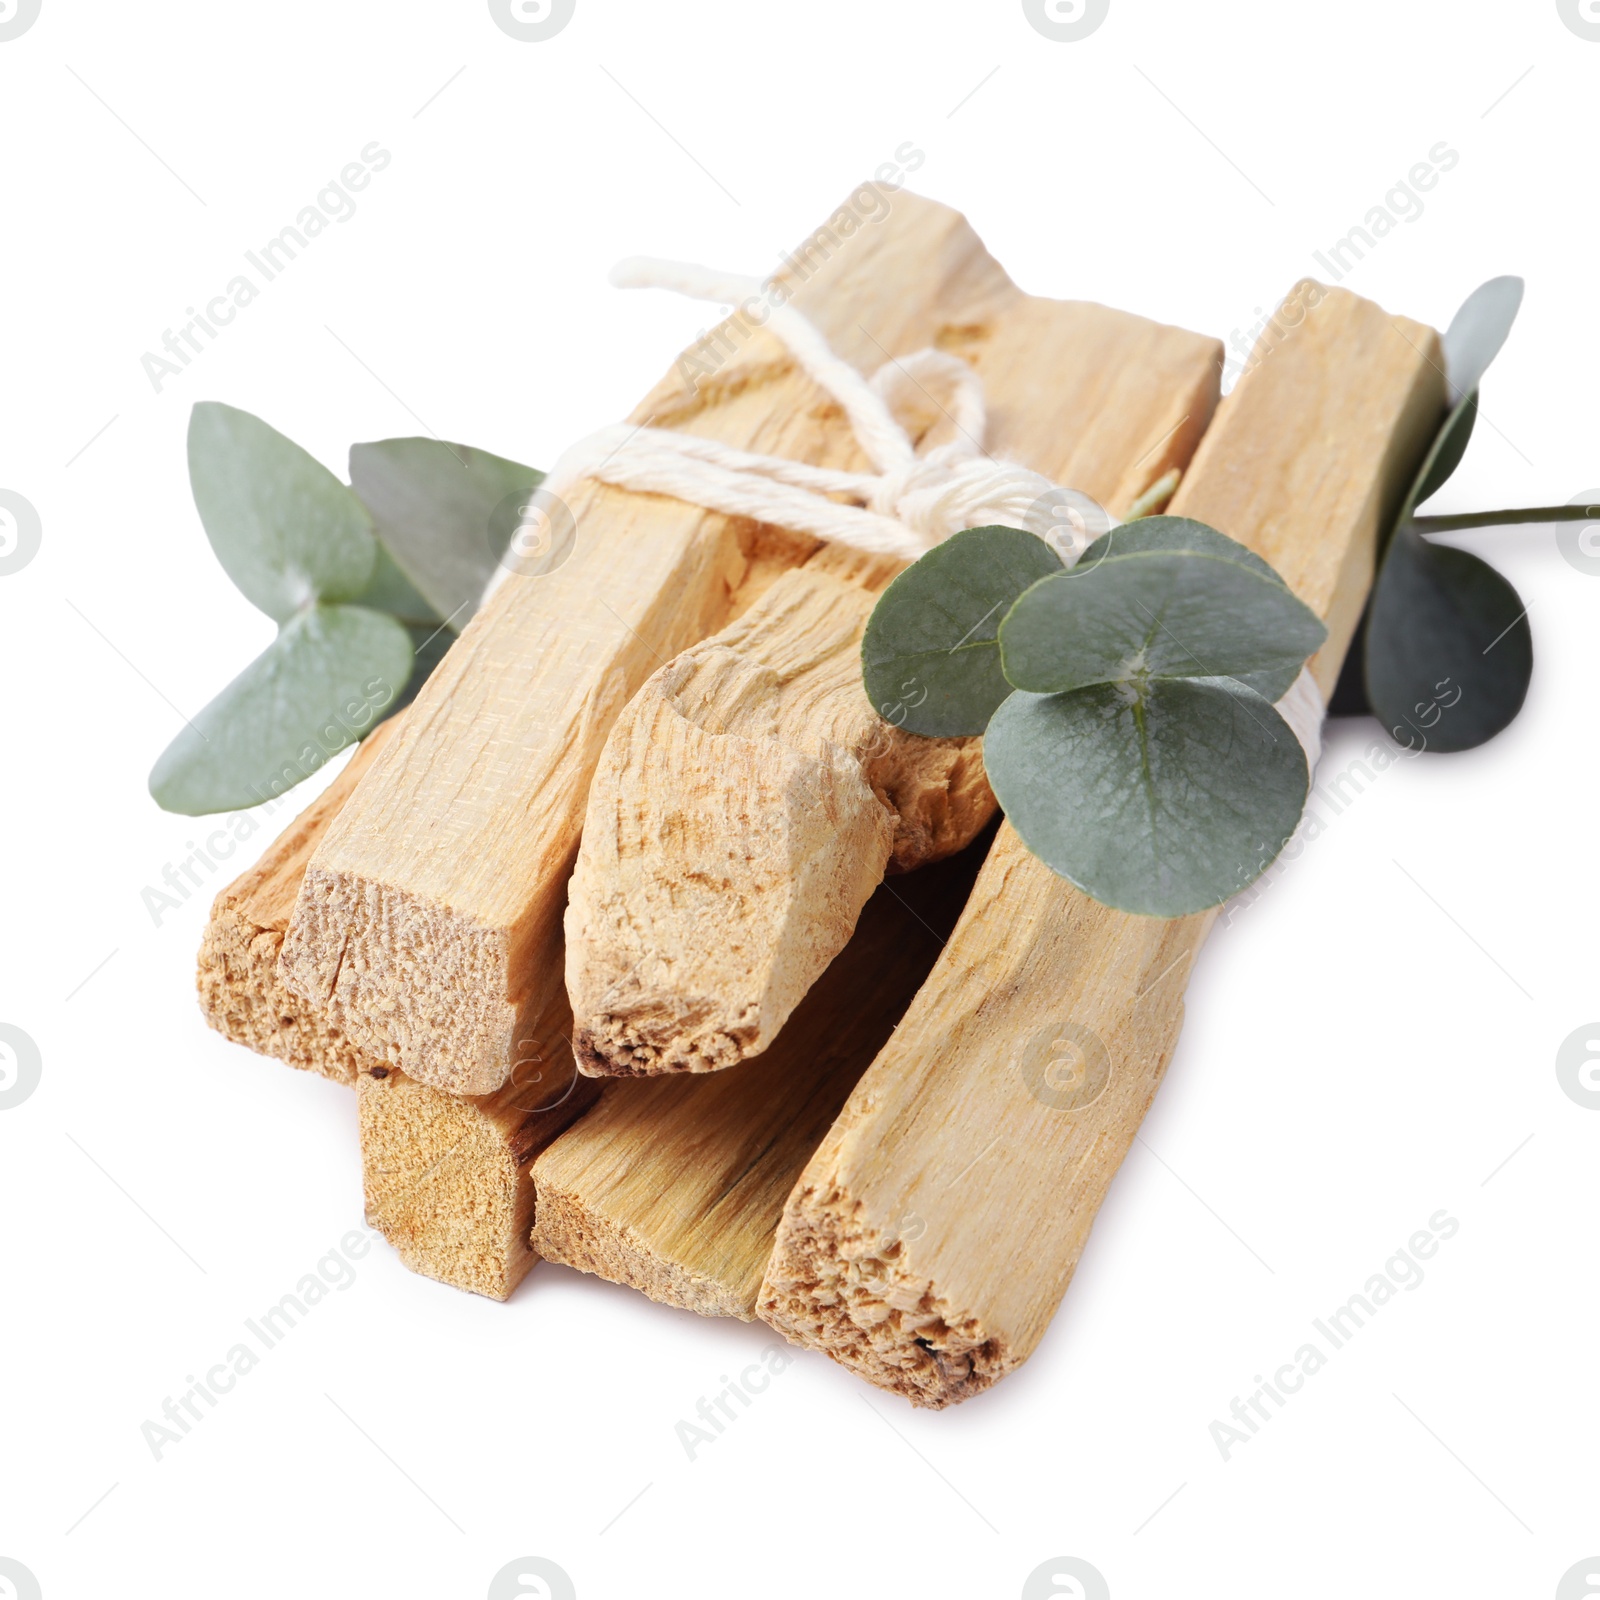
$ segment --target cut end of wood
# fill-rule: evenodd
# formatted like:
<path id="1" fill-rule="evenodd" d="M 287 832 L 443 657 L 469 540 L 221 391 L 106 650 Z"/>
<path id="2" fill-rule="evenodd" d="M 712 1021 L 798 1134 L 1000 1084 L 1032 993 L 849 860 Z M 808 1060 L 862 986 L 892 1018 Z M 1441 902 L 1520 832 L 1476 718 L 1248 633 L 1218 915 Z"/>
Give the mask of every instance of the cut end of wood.
<path id="1" fill-rule="evenodd" d="M 276 974 L 283 930 L 261 927 L 230 898 L 231 891 L 225 889 L 213 908 L 198 955 L 197 986 L 202 1013 L 210 1026 L 237 1044 L 339 1082 L 354 1085 L 359 1068 L 372 1060 L 354 1041 L 283 986 Z"/>
<path id="2" fill-rule="evenodd" d="M 696 1034 L 686 1030 L 693 1025 L 680 1016 L 662 1018 L 660 1004 L 646 1000 L 630 1013 L 603 1013 L 574 1034 L 574 1047 L 580 1070 L 586 1075 L 642 1078 L 668 1074 L 699 1074 L 724 1070 L 765 1047 L 756 1042 L 760 1037 L 759 1022 L 753 1015 L 747 1028 L 720 1028 Z"/>
<path id="3" fill-rule="evenodd" d="M 209 1025 L 233 1041 L 302 1069 L 351 1085 L 370 1056 L 321 1006 L 310 1006 L 282 982 L 278 969 L 282 943 L 306 866 L 329 824 L 402 723 L 398 715 L 372 732 L 320 796 L 304 809 L 251 867 L 216 895 L 198 955 L 197 986 L 202 1012 Z"/>
<path id="4" fill-rule="evenodd" d="M 955 1307 L 940 1296 L 934 1282 L 916 1272 L 909 1235 L 922 1225 L 916 1218 L 907 1219 L 900 1238 L 866 1220 L 864 1208 L 835 1185 L 815 1179 L 816 1161 L 790 1198 L 758 1302 L 758 1314 L 793 1344 L 821 1351 L 878 1388 L 903 1396 L 918 1408 L 941 1409 L 983 1391 L 1020 1363 L 1003 1339 L 985 1330 L 980 1319 Z"/>
<path id="5" fill-rule="evenodd" d="M 459 1092 L 491 1091 L 508 1073 L 520 1018 L 543 1001 L 547 977 L 560 984 L 561 911 L 595 763 L 617 713 L 658 664 L 724 626 L 739 610 L 746 577 L 764 578 L 772 553 L 748 556 L 750 528 L 666 495 L 634 493 L 586 480 L 565 495 L 578 532 L 569 561 L 542 576 L 513 576 L 472 619 L 407 713 L 407 730 L 325 838 L 300 900 L 285 973 L 310 999 L 334 1001 L 338 1023 L 416 1079 Z M 1017 293 L 959 214 L 909 193 L 859 190 L 864 208 L 816 231 L 787 263 L 793 305 L 814 322 L 841 358 L 864 370 L 933 342 L 950 322 L 980 321 Z M 860 458 L 847 417 L 767 330 L 738 314 L 700 341 L 690 356 L 703 379 L 687 386 L 680 362 L 632 418 L 743 448 L 823 465 L 854 466 Z M 781 546 L 799 559 L 815 541 L 770 540 L 757 533 L 756 546 Z"/>
<path id="6" fill-rule="evenodd" d="M 622 1075 L 716 1071 L 767 1050 L 797 1004 L 851 937 L 862 908 L 886 872 L 905 872 L 961 851 L 995 810 L 977 739 L 918 739 L 880 717 L 862 689 L 860 646 L 871 611 L 899 564 L 827 546 L 776 579 L 744 615 L 655 672 L 612 730 L 591 791 L 567 917 L 567 977 L 584 1071 Z M 1120 510 L 1162 473 L 1186 461 L 1215 406 L 1220 347 L 1213 341 L 1100 307 L 1033 300 L 1011 290 L 974 314 L 944 318 L 933 342 L 968 359 L 987 385 L 993 449 L 1031 463 Z M 919 443 L 943 444 L 948 419 L 930 402 L 924 416 L 906 419 Z"/>
<path id="7" fill-rule="evenodd" d="M 712 1075 L 667 1077 L 615 1088 L 589 1116 L 552 1144 L 535 1164 L 535 1247 L 540 1253 L 698 1313 L 751 1319 L 779 1221 L 793 1186 L 861 1074 L 888 1038 L 956 923 L 985 852 L 977 843 L 968 852 L 880 889 L 865 908 L 851 943 L 799 1005 L 765 1059 Z"/>
<path id="8" fill-rule="evenodd" d="M 994 816 L 997 806 L 983 763 L 981 739 L 924 737 L 907 733 L 878 717 L 861 757 L 863 777 L 895 821 L 887 872 L 904 873 L 945 860 L 967 848 Z"/>
<path id="9" fill-rule="evenodd" d="M 505 1082 L 522 1016 L 504 992 L 509 965 L 505 930 L 478 926 L 470 918 L 394 887 L 312 862 L 306 872 L 278 965 L 281 983 L 375 1058 L 432 1087 L 464 1095 L 492 1093 Z M 539 1016 L 550 995 L 544 992 L 520 1008 L 524 1015 Z M 348 936 L 352 925 L 366 930 L 359 941 Z"/>
<path id="10" fill-rule="evenodd" d="M 777 674 L 715 640 L 674 660 L 644 686 L 612 731 L 590 794 L 584 841 L 569 891 L 567 982 L 576 1020 L 576 1047 L 585 1071 L 626 1075 L 719 1070 L 765 1049 L 813 979 L 828 963 L 836 923 L 847 934 L 889 856 L 894 823 L 850 754 L 831 743 L 802 751 L 776 737 Z M 792 586 L 781 578 L 774 595 Z"/>
<path id="11" fill-rule="evenodd" d="M 597 1089 L 569 1072 L 566 1083 L 509 1084 L 496 1095 L 460 1098 L 419 1083 L 399 1071 L 368 1062 L 357 1083 L 366 1219 L 395 1247 L 407 1269 L 492 1299 L 505 1300 L 538 1258 L 528 1242 L 535 1202 L 530 1166 L 537 1154 L 596 1101 Z"/>
<path id="12" fill-rule="evenodd" d="M 924 740 L 902 733 L 874 714 L 859 683 L 859 634 L 890 567 L 867 588 L 833 569 L 861 559 L 828 551 L 780 578 L 741 621 L 657 671 L 613 727 L 591 788 L 583 843 L 569 891 L 567 983 L 577 1022 L 576 1048 L 585 1072 L 630 1076 L 721 1070 L 767 1050 L 796 1005 L 849 939 L 861 910 L 887 869 L 905 870 L 957 853 L 981 830 L 994 808 L 977 740 Z"/>
<path id="13" fill-rule="evenodd" d="M 1181 1026 L 1184 980 L 1216 912 L 1167 921 L 1120 913 L 1092 902 L 1029 853 L 1010 827 L 1003 827 L 954 934 L 890 1040 L 861 1081 L 788 1199 L 757 1310 L 792 1342 L 821 1349 L 872 1383 L 924 1406 L 945 1406 L 980 1391 L 1030 1356 L 1067 1288 L 1103 1199 L 1164 1074 Z M 1203 441 L 1169 509 L 1208 522 L 1261 554 L 1330 627 L 1320 664 L 1325 693 L 1367 593 L 1376 541 L 1443 411 L 1443 367 L 1436 334 L 1344 292 L 1299 285 L 1298 320 L 1262 346 Z"/>
<path id="14" fill-rule="evenodd" d="M 519 1173 L 496 1129 L 469 1099 L 455 1099 L 408 1078 L 397 1070 L 380 1066 L 363 1073 L 357 1082 L 366 1218 L 397 1250 L 407 1269 L 491 1298 L 505 1300 L 534 1262 L 520 1214 L 532 1208 L 519 1202 Z"/>

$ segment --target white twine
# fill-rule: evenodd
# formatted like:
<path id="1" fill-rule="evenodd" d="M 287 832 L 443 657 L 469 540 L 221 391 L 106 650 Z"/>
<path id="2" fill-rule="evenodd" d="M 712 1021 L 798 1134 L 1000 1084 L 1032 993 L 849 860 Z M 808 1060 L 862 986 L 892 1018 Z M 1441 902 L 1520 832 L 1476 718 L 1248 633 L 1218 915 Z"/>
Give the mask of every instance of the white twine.
<path id="1" fill-rule="evenodd" d="M 986 453 L 987 409 L 981 378 L 959 357 L 929 348 L 885 363 L 869 380 L 836 354 L 813 323 L 789 304 L 774 305 L 760 281 L 691 264 L 634 256 L 615 267 L 611 281 L 620 287 L 661 287 L 697 299 L 745 307 L 746 320 L 769 329 L 810 376 L 843 408 L 873 472 L 847 472 L 756 453 L 670 430 L 620 424 L 601 429 L 566 450 L 533 500 L 535 517 L 541 500 L 559 500 L 584 476 L 636 491 L 666 494 L 694 505 L 910 562 L 961 529 L 998 522 L 1050 536 L 1069 563 L 1109 524 L 1104 513 L 1089 496 L 1059 487 L 1043 474 Z M 919 453 L 901 419 L 937 406 L 954 424 L 953 438 Z M 501 570 L 488 592 L 505 580 Z"/>
<path id="2" fill-rule="evenodd" d="M 1320 689 L 1306 665 L 1275 706 L 1302 746 L 1307 760 L 1308 772 L 1313 778 L 1321 755 L 1323 725 L 1326 713 Z"/>
<path id="3" fill-rule="evenodd" d="M 848 472 L 757 453 L 671 430 L 621 424 L 600 429 L 566 449 L 524 510 L 524 526 L 547 544 L 549 509 L 586 477 L 634 491 L 663 494 L 700 507 L 910 562 L 962 529 L 992 524 L 1024 528 L 1048 540 L 1069 568 L 1095 538 L 1117 524 L 1092 499 L 1018 463 L 996 459 L 986 451 L 987 409 L 982 380 L 966 361 L 931 347 L 885 363 L 868 379 L 835 353 L 815 325 L 790 304 L 775 304 L 762 281 L 689 263 L 633 256 L 614 267 L 610 281 L 620 288 L 664 288 L 688 297 L 740 307 L 748 322 L 770 329 L 803 369 L 841 405 L 874 472 Z M 1324 702 L 1307 668 L 1276 706 L 1302 745 L 1313 771 L 1319 758 Z M 924 418 L 935 407 L 954 423 L 953 437 L 920 453 L 900 417 L 919 414 Z M 483 595 L 487 600 L 515 568 L 502 563 Z"/>

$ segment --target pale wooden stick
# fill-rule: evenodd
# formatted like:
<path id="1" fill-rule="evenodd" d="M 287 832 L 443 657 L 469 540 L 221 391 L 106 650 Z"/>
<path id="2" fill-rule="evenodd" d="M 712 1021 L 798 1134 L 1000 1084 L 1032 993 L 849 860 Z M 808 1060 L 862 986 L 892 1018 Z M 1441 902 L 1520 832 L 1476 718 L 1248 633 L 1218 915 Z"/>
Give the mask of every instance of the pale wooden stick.
<path id="1" fill-rule="evenodd" d="M 567 913 L 567 982 L 576 1017 L 575 1041 L 584 1071 L 619 1074 L 714 1071 L 766 1050 L 798 1001 L 847 941 L 862 907 L 887 870 L 907 870 L 963 847 L 994 812 L 977 739 L 922 739 L 901 732 L 868 703 L 861 684 L 861 636 L 875 601 L 901 564 L 829 546 L 778 579 L 744 617 L 656 672 L 616 723 L 595 777 Z M 990 449 L 1088 494 L 1119 514 L 1162 475 L 1187 462 L 1215 407 L 1222 351 L 1216 341 L 1098 306 L 1042 300 L 1016 293 L 947 341 L 979 371 L 991 405 Z"/>
<path id="2" fill-rule="evenodd" d="M 860 1083 L 789 1198 L 760 1298 L 760 1314 L 794 1342 L 820 1348 L 877 1385 L 936 1408 L 978 1393 L 1032 1353 L 1066 1289 L 1096 1212 L 1154 1094 L 1178 1035 L 1186 973 L 1215 913 L 1166 922 L 1108 911 L 1054 876 L 1003 826 L 953 938 L 889 1044 Z M 1205 520 L 1260 552 L 1329 623 L 1330 637 L 1313 664 L 1324 695 L 1330 692 L 1371 577 L 1375 535 L 1395 507 L 1445 409 L 1444 365 L 1436 334 L 1343 291 L 1300 285 L 1285 304 L 1305 312 L 1225 399 L 1171 510 Z M 913 1238 L 900 1221 L 910 1213 L 922 1226 Z"/>
<path id="3" fill-rule="evenodd" d="M 311 1007 L 283 986 L 276 972 L 280 949 L 308 861 L 328 826 L 394 733 L 404 713 L 385 721 L 363 741 L 324 793 L 297 817 L 252 866 L 216 895 L 198 954 L 197 985 L 202 1012 L 211 1027 L 246 1047 L 340 1082 L 353 1084 L 366 1055 L 319 1007 Z"/>
<path id="4" fill-rule="evenodd" d="M 201 947 L 197 983 L 209 1023 L 237 1043 L 357 1087 L 364 1190 L 368 1220 L 393 1244 L 408 1269 L 473 1292 L 505 1300 L 535 1260 L 527 1242 L 534 1204 L 530 1168 L 534 1156 L 594 1103 L 599 1085 L 577 1075 L 570 1042 L 570 1011 L 559 991 L 501 1091 L 486 1097 L 456 1097 L 414 1082 L 353 1044 L 325 1018 L 283 987 L 277 975 L 278 950 L 308 862 L 333 819 L 393 734 L 396 717 L 369 736 L 327 790 L 281 835 L 254 866 L 217 896 Z"/>
<path id="5" fill-rule="evenodd" d="M 414 1078 L 457 1092 L 492 1092 L 504 1082 L 522 1039 L 562 984 L 561 915 L 592 773 L 610 725 L 641 681 L 664 660 L 727 622 L 756 552 L 771 565 L 771 537 L 671 499 L 586 484 L 571 497 L 578 533 L 570 560 L 544 577 L 512 577 L 473 620 L 420 693 L 401 736 L 330 830 L 307 873 L 282 957 L 286 980 L 374 1053 Z M 845 358 L 864 368 L 930 343 L 948 326 L 983 317 L 994 297 L 1016 292 L 957 213 L 909 194 L 875 190 L 876 207 L 861 206 L 805 257 L 794 301 Z M 674 374 L 635 412 L 635 419 L 817 464 L 857 468 L 864 464 L 844 418 L 771 337 L 736 318 L 722 332 L 737 354 L 691 396 Z M 790 540 L 789 565 L 816 547 Z M 882 208 L 879 221 L 854 220 L 863 210 Z"/>
<path id="6" fill-rule="evenodd" d="M 681 1075 L 615 1086 L 595 1110 L 550 1145 L 534 1164 L 535 1209 L 532 1242 L 536 1254 L 636 1288 L 656 1300 L 705 1314 L 754 1319 L 756 1297 L 786 1196 L 857 1080 L 883 1045 L 952 931 L 982 859 L 981 844 L 928 870 L 882 885 L 866 907 L 851 941 L 799 1006 L 763 1061 L 713 1075 Z"/>
<path id="7" fill-rule="evenodd" d="M 492 1096 L 461 1097 L 415 1082 L 398 1071 L 368 1061 L 357 1085 L 366 1219 L 385 1236 L 410 1270 L 494 1299 L 505 1300 L 538 1258 L 528 1239 L 536 1202 L 531 1163 L 551 1141 L 587 1112 L 599 1095 L 599 1084 L 577 1074 L 570 1043 L 570 1022 L 558 1003 L 545 1018 L 534 1050 L 524 1056 L 508 1082 Z"/>

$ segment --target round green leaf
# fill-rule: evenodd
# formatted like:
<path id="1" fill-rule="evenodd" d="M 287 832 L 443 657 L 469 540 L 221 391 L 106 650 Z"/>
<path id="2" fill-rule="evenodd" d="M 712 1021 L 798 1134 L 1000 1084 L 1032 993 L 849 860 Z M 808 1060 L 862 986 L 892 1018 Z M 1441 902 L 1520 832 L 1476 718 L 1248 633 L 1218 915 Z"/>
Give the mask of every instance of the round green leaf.
<path id="1" fill-rule="evenodd" d="M 867 695 L 882 717 L 911 732 L 930 736 L 981 735 L 993 711 L 1011 691 L 1000 669 L 997 634 L 1001 619 L 1018 596 L 1044 575 L 1064 572 L 1059 556 L 1047 542 L 1023 530 L 991 526 L 961 531 L 927 553 L 897 577 L 877 602 L 862 639 L 863 676 Z"/>
<path id="2" fill-rule="evenodd" d="M 1408 499 L 1401 520 L 1407 520 L 1414 509 L 1432 497 L 1454 473 L 1463 458 L 1473 432 L 1478 406 L 1478 393 L 1474 389 L 1464 397 L 1451 413 L 1436 437 Z"/>
<path id="3" fill-rule="evenodd" d="M 1365 672 L 1365 643 L 1370 615 L 1370 601 L 1364 609 L 1345 656 L 1333 693 L 1327 703 L 1327 715 L 1331 718 L 1372 715 L 1372 710 L 1366 689 Z"/>
<path id="4" fill-rule="evenodd" d="M 1334 712 L 1365 704 L 1406 745 L 1441 750 L 1469 749 L 1499 732 L 1519 711 L 1531 673 L 1531 637 L 1517 593 L 1487 565 L 1466 553 L 1428 544 L 1411 521 L 1415 508 L 1432 497 L 1458 468 L 1471 437 L 1478 409 L 1478 386 L 1513 325 L 1523 294 L 1522 279 L 1502 276 L 1479 287 L 1460 308 L 1443 337 L 1452 406 L 1387 536 L 1382 529 L 1378 568 L 1359 646 L 1364 695 L 1346 692 L 1349 664 L 1336 693 Z"/>
<path id="5" fill-rule="evenodd" d="M 1150 683 L 1141 696 L 1122 685 L 1102 684 L 1059 695 L 1015 694 L 995 713 L 984 740 L 988 776 L 1008 820 L 1032 853 L 1093 898 L 1118 910 L 1160 917 L 1184 915 L 1220 904 L 1265 871 L 1291 836 L 1304 807 L 1310 778 L 1304 753 L 1288 724 L 1261 696 L 1230 683 L 1168 679 Z"/>
<path id="6" fill-rule="evenodd" d="M 1524 604 L 1513 587 L 1484 562 L 1466 551 L 1427 542 L 1408 524 L 1392 540 L 1373 593 L 1364 650 L 1366 688 L 1373 712 L 1399 742 L 1410 748 L 1446 753 L 1472 748 L 1489 740 L 1514 719 L 1524 702 L 1532 672 L 1532 641 Z"/>
<path id="7" fill-rule="evenodd" d="M 1458 468 L 1472 435 L 1478 407 L 1477 391 L 1483 377 L 1511 330 L 1523 297 L 1523 279 L 1507 276 L 1486 281 L 1460 307 L 1442 338 L 1451 408 L 1436 437 L 1393 526 L 1409 521 L 1416 508 L 1434 495 Z"/>
<path id="8" fill-rule="evenodd" d="M 1123 524 L 1102 535 L 1089 545 L 1073 570 L 1081 573 L 1107 556 L 1132 554 L 1155 550 L 1188 550 L 1232 560 L 1283 586 L 1283 579 L 1271 565 L 1248 547 L 1197 519 L 1162 514 Z"/>
<path id="9" fill-rule="evenodd" d="M 525 494 L 544 480 L 543 472 L 482 450 L 423 437 L 391 439 L 351 446 L 349 462 L 353 489 L 371 513 L 381 539 L 408 580 L 457 633 L 473 613 L 518 520 L 495 517 L 498 510 L 513 497 Z"/>
<path id="10" fill-rule="evenodd" d="M 372 578 L 377 552 L 370 519 L 356 495 L 303 449 L 250 413 L 215 402 L 200 402 L 193 407 L 188 434 L 188 459 L 193 496 L 207 535 L 221 564 L 246 598 L 281 624 L 314 601 L 354 601 Z"/>
<path id="11" fill-rule="evenodd" d="M 1238 677 L 1245 674 L 1267 674 L 1290 681 L 1326 636 L 1322 622 L 1274 575 L 1265 575 L 1253 566 L 1194 548 L 1156 548 L 1100 557 L 1090 568 L 1041 579 L 1020 597 L 1000 626 L 1000 648 L 1005 678 L 1016 687 L 1039 693 L 1059 693 L 1093 684 L 1157 678 Z"/>
<path id="12" fill-rule="evenodd" d="M 385 720 L 412 702 L 424 684 L 455 642 L 457 635 L 441 622 L 425 626 L 407 625 L 407 632 L 412 645 L 414 660 L 412 671 L 403 692 L 384 712 L 380 720 Z"/>
<path id="13" fill-rule="evenodd" d="M 412 668 L 412 645 L 405 628 L 393 618 L 358 606 L 316 606 L 291 618 L 274 642 L 187 725 L 160 756 L 150 776 L 150 793 L 165 810 L 195 815 L 256 806 L 301 782 L 337 752 L 369 732 L 404 691 Z"/>
<path id="14" fill-rule="evenodd" d="M 380 540 L 378 544 L 372 576 L 355 603 L 394 616 L 409 627 L 424 627 L 429 631 L 442 625 L 443 619 L 410 581 Z"/>
<path id="15" fill-rule="evenodd" d="M 1484 374 L 1505 343 L 1522 303 L 1525 285 L 1519 276 L 1502 276 L 1489 280 L 1475 289 L 1458 310 L 1442 338 L 1452 407 L 1479 387 Z"/>
<path id="16" fill-rule="evenodd" d="M 1100 537 L 1087 548 L 1074 569 L 1078 572 L 1111 554 L 1129 554 L 1152 550 L 1193 550 L 1233 560 L 1285 587 L 1281 574 L 1255 552 L 1199 520 L 1160 514 L 1121 526 Z M 1301 663 L 1289 662 L 1271 671 L 1233 674 L 1234 679 L 1274 702 L 1281 698 L 1298 675 Z"/>

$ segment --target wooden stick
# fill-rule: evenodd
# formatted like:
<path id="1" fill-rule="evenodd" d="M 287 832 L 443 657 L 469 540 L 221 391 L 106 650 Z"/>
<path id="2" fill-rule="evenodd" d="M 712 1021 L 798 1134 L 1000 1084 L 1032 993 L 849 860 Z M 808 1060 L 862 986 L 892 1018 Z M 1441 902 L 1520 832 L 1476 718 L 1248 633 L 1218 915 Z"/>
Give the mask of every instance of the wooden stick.
<path id="1" fill-rule="evenodd" d="M 366 1218 L 396 1249 L 407 1269 L 497 1300 L 505 1300 L 538 1258 L 528 1239 L 536 1202 L 531 1166 L 541 1150 L 588 1111 L 600 1094 L 597 1082 L 577 1074 L 570 1043 L 570 1021 L 557 1005 L 545 1020 L 536 1048 L 526 1055 L 506 1084 L 492 1096 L 460 1097 L 413 1081 L 398 1071 L 369 1061 L 362 1069 L 357 1085 Z"/>
<path id="2" fill-rule="evenodd" d="M 539 1255 L 638 1289 L 656 1300 L 705 1314 L 750 1319 L 786 1196 L 858 1079 L 887 1039 L 953 928 L 982 860 L 981 843 L 923 873 L 884 884 L 867 904 L 853 938 L 797 1009 L 763 1061 L 714 1075 L 676 1076 L 615 1086 L 595 1110 L 559 1138 L 535 1161 L 533 1248 Z"/>
<path id="3" fill-rule="evenodd" d="M 1185 977 L 1215 912 L 1169 922 L 1117 913 L 1088 900 L 1050 872 L 1003 826 L 953 938 L 889 1044 L 862 1080 L 789 1198 L 760 1298 L 760 1314 L 794 1342 L 821 1349 L 878 1385 L 934 1408 L 970 1397 L 1032 1353 L 1066 1289 L 1096 1212 L 1154 1094 L 1179 1032 Z M 1324 695 L 1331 689 L 1371 577 L 1375 534 L 1394 509 L 1445 409 L 1443 362 L 1436 334 L 1342 291 L 1302 284 L 1289 296 L 1271 349 L 1225 399 L 1172 509 L 1208 521 L 1261 553 L 1329 623 L 1330 637 L 1313 664 Z M 913 1239 L 900 1222 L 909 1212 L 921 1225 Z"/>
<path id="4" fill-rule="evenodd" d="M 578 531 L 572 556 L 553 573 L 512 577 L 475 617 L 417 698 L 402 734 L 328 832 L 307 873 L 282 956 L 286 981 L 376 1055 L 418 1080 L 461 1093 L 491 1093 L 505 1081 L 521 1040 L 562 984 L 561 915 L 592 773 L 612 722 L 649 671 L 730 619 L 740 584 L 776 542 L 767 533 L 661 496 L 634 494 L 588 482 L 571 497 Z M 959 215 L 931 202 L 867 185 L 786 269 L 795 304 L 859 367 L 924 346 L 950 325 L 978 318 L 1010 284 Z M 863 463 L 844 419 L 771 337 L 737 317 L 722 327 L 722 344 L 739 348 L 728 364 L 690 395 L 674 374 L 635 413 L 635 419 L 825 465 L 857 468 Z M 815 541 L 789 541 L 788 565 L 815 549 Z"/>
<path id="5" fill-rule="evenodd" d="M 618 1074 L 714 1071 L 767 1049 L 802 996 L 846 943 L 864 904 L 887 870 L 905 871 L 964 847 L 995 811 L 977 739 L 923 739 L 902 733 L 870 706 L 861 686 L 860 639 L 876 598 L 902 565 L 829 546 L 778 579 L 744 617 L 656 672 L 614 727 L 593 784 L 567 915 L 567 982 L 576 1017 L 575 1042 L 584 1071 Z M 1048 301 L 1015 292 L 949 341 L 981 374 L 991 406 L 990 448 L 1084 492 L 1119 513 L 1172 468 L 1186 464 L 1216 406 L 1221 351 L 1216 341 L 1098 306 Z"/>
<path id="6" fill-rule="evenodd" d="M 395 732 L 403 713 L 382 723 L 359 746 L 327 790 L 292 822 L 254 865 L 216 895 L 198 954 L 197 985 L 202 1012 L 210 1025 L 236 1043 L 339 1082 L 353 1084 L 366 1055 L 319 1007 L 311 1007 L 281 984 L 277 970 L 280 949 L 307 863 L 333 816 L 337 814 Z"/>
<path id="7" fill-rule="evenodd" d="M 276 970 L 280 946 L 306 867 L 321 839 L 393 733 L 397 717 L 370 734 L 338 776 L 246 873 L 218 894 L 200 949 L 198 985 L 206 1020 L 234 1041 L 357 1088 L 367 1220 L 394 1245 L 409 1270 L 503 1301 L 536 1259 L 527 1243 L 533 1208 L 532 1159 L 598 1099 L 598 1084 L 578 1076 L 572 1054 L 570 1011 L 559 991 L 501 1091 L 485 1097 L 455 1097 L 412 1081 L 363 1050 L 281 984 Z"/>

